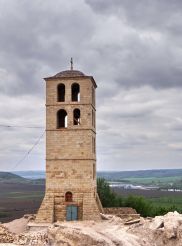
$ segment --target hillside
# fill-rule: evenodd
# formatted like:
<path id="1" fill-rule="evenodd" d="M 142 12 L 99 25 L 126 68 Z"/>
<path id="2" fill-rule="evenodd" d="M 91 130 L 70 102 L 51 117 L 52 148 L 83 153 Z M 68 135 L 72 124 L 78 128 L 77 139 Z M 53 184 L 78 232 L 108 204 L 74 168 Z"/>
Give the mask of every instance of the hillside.
<path id="1" fill-rule="evenodd" d="M 157 170 L 148 170 L 126 171 L 101 171 L 97 172 L 97 177 L 101 177 L 104 178 L 109 181 L 114 182 L 118 181 L 119 182 L 128 184 L 139 185 L 153 186 L 164 189 L 182 189 L 182 169 L 161 169 Z M 44 184 L 45 182 L 45 172 L 43 171 L 21 171 L 12 173 L 8 172 L 0 172 L 0 182 L 9 183 L 9 182 L 14 183 L 19 183 L 40 184 Z"/>
<path id="2" fill-rule="evenodd" d="M 170 177 L 177 177 L 182 176 L 182 169 L 159 169 L 157 170 L 146 170 L 128 171 L 99 171 L 98 174 L 99 177 L 102 177 L 108 180 L 119 180 L 129 178 L 149 178 L 153 177 L 157 178 Z"/>
<path id="3" fill-rule="evenodd" d="M 143 170 L 133 171 L 113 172 L 98 172 L 98 177 L 100 177 L 104 178 L 109 181 L 114 182 L 119 182 L 124 184 L 141 185 L 151 187 L 155 187 L 159 189 L 163 189 L 168 190 L 168 189 L 177 190 L 182 190 L 182 169 L 163 169 L 159 170 Z"/>
<path id="4" fill-rule="evenodd" d="M 28 181 L 28 180 L 22 177 L 12 173 L 8 172 L 0 172 L 0 182 L 3 183 L 10 183 L 8 182 L 15 183 L 27 183 Z"/>
<path id="5" fill-rule="evenodd" d="M 10 221 L 14 219 L 22 217 L 25 213 L 36 213 L 37 209 L 39 208 L 43 198 L 44 194 L 45 187 L 44 182 L 46 180 L 30 180 L 26 179 L 14 174 L 6 172 L 0 172 L 0 222 Z"/>
<path id="6" fill-rule="evenodd" d="M 119 182 L 127 184 L 140 185 L 150 186 L 154 186 L 163 189 L 178 189 L 182 190 L 182 169 L 160 169 L 156 170 L 148 170 L 126 171 L 98 171 L 97 173 L 97 177 L 101 177 L 104 178 L 109 181 L 114 182 L 118 181 Z M 13 173 L 24 178 L 24 182 L 26 180 L 34 184 L 44 184 L 45 180 L 45 171 L 17 171 Z"/>
<path id="7" fill-rule="evenodd" d="M 7 184 L 19 184 L 40 185 L 44 185 L 45 183 L 45 179 L 39 179 L 41 178 L 35 179 L 31 179 L 25 178 L 14 173 L 6 172 L 0 172 L 0 183 Z"/>
<path id="8" fill-rule="evenodd" d="M 182 169 L 158 169 L 156 170 L 146 170 L 126 171 L 97 171 L 97 176 L 99 177 L 103 177 L 108 180 L 114 180 L 114 181 L 122 179 L 131 178 L 149 178 L 153 177 L 157 178 L 174 177 L 178 177 L 182 176 Z M 45 171 L 37 171 L 33 170 L 35 171 L 18 171 L 12 172 L 15 174 L 28 179 L 44 179 L 45 177 Z"/>

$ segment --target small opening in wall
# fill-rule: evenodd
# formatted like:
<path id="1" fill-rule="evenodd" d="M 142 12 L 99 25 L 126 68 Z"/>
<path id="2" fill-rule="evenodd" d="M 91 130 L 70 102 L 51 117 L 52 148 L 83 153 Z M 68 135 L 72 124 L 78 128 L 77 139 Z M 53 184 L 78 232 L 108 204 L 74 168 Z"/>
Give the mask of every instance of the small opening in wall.
<path id="1" fill-rule="evenodd" d="M 73 197 L 72 192 L 68 191 L 67 193 L 66 191 L 65 197 L 65 201 L 68 202 L 72 202 Z"/>
<path id="2" fill-rule="evenodd" d="M 94 124 L 94 118 L 93 113 L 94 115 L 93 109 L 92 112 L 92 127 Z"/>
<path id="3" fill-rule="evenodd" d="M 95 129 L 95 113 L 93 109 L 92 112 L 92 125 Z"/>
<path id="4" fill-rule="evenodd" d="M 92 136 L 92 153 L 96 154 L 94 153 L 96 153 L 96 148 L 95 137 Z"/>
<path id="5" fill-rule="evenodd" d="M 76 102 L 80 101 L 80 88 L 79 84 L 75 83 L 73 84 L 72 85 L 72 101 L 76 101 Z"/>
<path id="6" fill-rule="evenodd" d="M 94 155 L 96 151 L 96 146 L 95 139 L 93 136 L 93 151 Z"/>
<path id="7" fill-rule="evenodd" d="M 93 179 L 95 179 L 96 175 L 96 166 L 94 162 L 93 164 Z"/>
<path id="8" fill-rule="evenodd" d="M 92 86 L 92 104 L 95 105 L 95 90 Z"/>

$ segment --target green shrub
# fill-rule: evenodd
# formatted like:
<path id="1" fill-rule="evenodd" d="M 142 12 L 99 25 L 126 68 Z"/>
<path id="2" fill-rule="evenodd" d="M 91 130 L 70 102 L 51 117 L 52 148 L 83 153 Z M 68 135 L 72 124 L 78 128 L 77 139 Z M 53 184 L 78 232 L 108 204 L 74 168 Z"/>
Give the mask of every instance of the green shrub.
<path id="1" fill-rule="evenodd" d="M 9 213 L 5 212 L 0 212 L 0 218 L 5 218 L 9 216 Z"/>
<path id="2" fill-rule="evenodd" d="M 154 207 L 153 211 L 154 209 L 154 216 L 163 215 L 169 212 L 173 212 L 176 211 L 180 212 L 176 206 L 164 207 L 166 206 L 158 206 L 160 207 L 156 206 L 158 207 Z"/>
<path id="3" fill-rule="evenodd" d="M 169 207 L 165 206 L 157 206 L 152 203 L 152 202 L 141 196 L 129 196 L 125 198 L 123 198 L 119 195 L 113 192 L 110 187 L 107 181 L 103 178 L 98 178 L 97 181 L 97 191 L 101 201 L 103 207 L 131 207 L 135 209 L 141 216 L 145 217 L 149 216 L 152 217 L 160 215 L 163 215 L 170 211 L 178 211 L 177 207 L 173 206 Z"/>
<path id="4" fill-rule="evenodd" d="M 104 207 L 116 207 L 118 203 L 118 205 L 120 204 L 117 202 L 117 198 L 116 194 L 112 192 L 110 187 L 108 183 L 104 178 L 98 178 L 97 181 L 97 191 L 100 199 L 103 206 Z"/>
<path id="5" fill-rule="evenodd" d="M 130 196 L 128 197 L 127 197 L 124 204 L 126 207 L 130 207 L 134 208 L 137 212 L 138 213 L 142 215 L 143 217 L 152 216 L 153 216 L 153 207 L 150 202 L 145 199 L 144 197 L 140 196 Z"/>

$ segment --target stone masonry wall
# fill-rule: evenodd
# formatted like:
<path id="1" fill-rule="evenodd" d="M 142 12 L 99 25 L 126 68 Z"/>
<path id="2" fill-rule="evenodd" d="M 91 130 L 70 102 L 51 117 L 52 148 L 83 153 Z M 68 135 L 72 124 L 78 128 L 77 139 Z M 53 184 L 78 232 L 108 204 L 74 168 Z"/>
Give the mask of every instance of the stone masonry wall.
<path id="1" fill-rule="evenodd" d="M 83 77 L 84 78 L 67 78 L 55 79 L 46 81 L 46 194 L 38 213 L 36 220 L 38 222 L 43 222 L 62 221 L 66 219 L 66 206 L 70 204 L 76 205 L 78 208 L 78 219 L 81 220 L 96 220 L 100 219 L 99 209 L 96 200 L 96 151 L 95 140 L 96 136 L 95 125 L 95 96 L 92 94 L 95 93 L 95 89 L 91 79 Z M 57 111 L 60 109 L 65 109 L 67 113 L 68 123 L 66 128 L 57 129 Z M 80 102 L 71 102 L 71 85 L 76 82 L 80 84 Z M 57 85 L 64 82 L 65 86 L 65 102 L 57 102 Z M 80 125 L 73 125 L 73 110 L 76 108 L 80 109 L 81 114 Z M 72 192 L 73 196 L 72 202 L 65 202 L 65 192 Z"/>

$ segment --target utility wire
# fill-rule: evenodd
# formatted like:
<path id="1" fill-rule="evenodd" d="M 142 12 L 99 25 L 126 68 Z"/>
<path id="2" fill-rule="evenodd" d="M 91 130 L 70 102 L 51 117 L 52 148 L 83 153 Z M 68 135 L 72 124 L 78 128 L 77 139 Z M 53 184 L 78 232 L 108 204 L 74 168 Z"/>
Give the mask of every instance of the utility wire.
<path id="1" fill-rule="evenodd" d="M 42 129 L 45 127 L 36 126 L 32 126 L 18 125 L 12 125 L 0 124 L 0 127 L 13 128 L 35 128 Z"/>
<path id="2" fill-rule="evenodd" d="M 24 161 L 26 157 L 30 154 L 35 147 L 37 145 L 38 145 L 42 137 L 44 136 L 45 132 L 45 130 L 39 137 L 34 144 L 23 157 L 24 158 L 22 158 L 16 163 L 12 169 L 13 170 L 20 164 Z"/>

